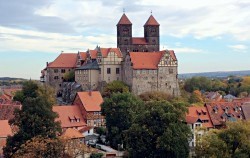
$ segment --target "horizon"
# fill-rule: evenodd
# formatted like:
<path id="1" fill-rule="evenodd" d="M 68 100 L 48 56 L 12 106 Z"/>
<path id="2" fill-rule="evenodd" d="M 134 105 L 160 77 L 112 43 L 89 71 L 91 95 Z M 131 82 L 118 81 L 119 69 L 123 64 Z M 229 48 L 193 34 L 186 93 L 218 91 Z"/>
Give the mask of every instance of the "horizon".
<path id="1" fill-rule="evenodd" d="M 201 1 L 195 0 L 187 1 L 179 0 L 172 2 L 162 2 L 158 0 L 153 2 L 146 0 L 136 1 L 103 1 L 97 0 L 89 2 L 87 1 L 62 1 L 58 0 L 48 1 L 43 1 L 39 0 L 34 2 L 27 0 L 22 1 L 14 0 L 13 1 L 0 2 L 0 12 L 3 16 L 0 20 L 0 77 L 9 76 L 13 77 L 38 80 L 40 76 L 40 71 L 45 67 L 46 63 L 54 60 L 61 52 L 61 51 L 75 53 L 89 49 L 93 49 L 98 45 L 102 47 L 116 47 L 116 26 L 123 13 L 123 8 L 125 8 L 125 13 L 132 23 L 134 37 L 138 37 L 143 36 L 143 25 L 151 14 L 153 15 L 160 25 L 160 50 L 167 49 L 175 51 L 178 60 L 179 68 L 178 67 L 179 74 L 194 73 L 236 71 L 246 71 L 250 69 L 249 55 L 250 37 L 250 31 L 248 27 L 250 23 L 250 2 L 246 0 L 240 2 L 233 0 L 224 1 L 224 2 L 213 0 L 209 1 Z M 98 9 L 92 10 L 93 6 Z M 15 12 L 8 12 L 11 10 L 15 10 Z"/>

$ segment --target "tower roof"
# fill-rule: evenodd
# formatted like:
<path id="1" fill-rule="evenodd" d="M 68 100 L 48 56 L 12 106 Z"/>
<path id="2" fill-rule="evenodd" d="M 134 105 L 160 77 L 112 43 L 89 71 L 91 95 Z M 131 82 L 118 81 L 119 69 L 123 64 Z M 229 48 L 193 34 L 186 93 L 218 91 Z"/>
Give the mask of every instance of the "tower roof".
<path id="1" fill-rule="evenodd" d="M 159 26 L 160 25 L 153 16 L 154 15 L 150 15 L 150 16 L 147 21 L 144 25 L 145 26 L 150 26 L 148 25 L 155 26 Z"/>
<path id="2" fill-rule="evenodd" d="M 117 25 L 125 25 L 123 24 L 128 25 L 132 25 L 132 24 L 128 18 L 125 13 L 124 13 L 119 21 Z"/>

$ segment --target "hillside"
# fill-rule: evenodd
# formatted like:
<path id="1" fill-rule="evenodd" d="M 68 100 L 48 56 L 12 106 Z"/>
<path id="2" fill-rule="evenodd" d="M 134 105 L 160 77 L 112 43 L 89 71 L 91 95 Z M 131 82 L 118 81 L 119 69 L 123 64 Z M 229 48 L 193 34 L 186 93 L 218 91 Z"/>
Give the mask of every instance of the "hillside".
<path id="1" fill-rule="evenodd" d="M 229 76 L 246 76 L 250 75 L 250 70 L 247 70 L 243 71 L 225 71 L 213 72 L 209 72 L 193 73 L 187 73 L 179 74 L 179 78 L 182 79 L 194 77 L 198 76 L 202 76 L 210 78 L 225 78 Z"/>

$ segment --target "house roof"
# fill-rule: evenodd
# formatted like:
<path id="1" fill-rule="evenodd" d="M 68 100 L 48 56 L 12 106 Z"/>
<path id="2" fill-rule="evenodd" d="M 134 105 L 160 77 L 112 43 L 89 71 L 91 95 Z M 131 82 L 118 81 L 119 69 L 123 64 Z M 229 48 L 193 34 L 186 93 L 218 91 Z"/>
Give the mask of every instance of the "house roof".
<path id="1" fill-rule="evenodd" d="M 77 70 L 99 70 L 99 66 L 96 60 L 95 61 L 87 63 L 78 68 L 75 69 Z"/>
<path id="2" fill-rule="evenodd" d="M 132 40 L 132 44 L 143 45 L 144 45 L 148 44 L 145 38 L 143 37 L 133 37 Z"/>
<path id="3" fill-rule="evenodd" d="M 61 53 L 54 61 L 47 66 L 49 68 L 75 68 L 76 66 L 77 58 L 77 54 L 75 53 Z"/>
<path id="4" fill-rule="evenodd" d="M 242 105 L 242 109 L 244 116 L 246 120 L 250 120 L 250 103 L 246 103 Z"/>
<path id="5" fill-rule="evenodd" d="M 77 138 L 83 138 L 84 137 L 78 130 L 71 128 L 67 128 L 63 134 L 61 135 L 64 137 L 72 139 Z"/>
<path id="6" fill-rule="evenodd" d="M 102 54 L 103 57 L 107 57 L 110 52 L 113 52 L 120 58 L 124 57 L 122 55 L 122 53 L 119 48 L 100 48 L 100 50 Z"/>
<path id="7" fill-rule="evenodd" d="M 120 58 L 124 57 L 122 55 L 122 53 L 119 48 L 100 48 L 100 51 L 102 55 L 102 57 L 106 58 L 110 52 L 113 52 Z M 90 55 L 92 59 L 96 59 L 97 58 L 98 50 L 89 50 Z"/>
<path id="8" fill-rule="evenodd" d="M 192 124 L 196 122 L 197 122 L 198 118 L 199 119 L 202 121 L 202 125 L 208 128 L 212 128 L 213 126 L 207 110 L 206 107 L 198 107 L 192 106 L 194 107 L 188 107 L 188 113 L 186 115 L 186 119 L 187 123 L 192 123 Z"/>
<path id="9" fill-rule="evenodd" d="M 149 26 L 147 25 L 154 26 L 159 26 L 160 25 L 153 16 L 154 15 L 150 15 L 150 16 L 144 25 L 145 26 Z"/>
<path id="10" fill-rule="evenodd" d="M 82 60 L 86 60 L 87 58 L 87 53 L 85 52 L 79 52 L 79 54 Z"/>
<path id="11" fill-rule="evenodd" d="M 172 59 L 176 61 L 177 60 L 176 55 L 175 56 L 174 50 L 168 50 L 170 54 L 170 55 L 172 58 Z"/>
<path id="12" fill-rule="evenodd" d="M 58 113 L 59 117 L 55 120 L 58 121 L 62 122 L 61 123 L 62 128 L 79 127 L 86 126 L 86 122 L 84 120 L 80 110 L 79 106 L 73 105 L 67 105 L 69 106 L 63 105 L 65 106 L 53 106 L 53 111 Z M 77 123 L 76 118 L 80 118 L 80 121 L 78 122 Z M 70 119 L 73 119 L 73 121 L 72 123 Z"/>
<path id="13" fill-rule="evenodd" d="M 21 105 L 15 105 L 15 103 L 14 101 L 12 105 L 12 103 L 6 104 L 1 104 L 0 102 L 0 120 L 9 120 L 13 118 L 14 118 L 14 110 L 17 109 L 21 109 Z"/>
<path id="14" fill-rule="evenodd" d="M 1 126 L 0 131 L 0 137 L 6 137 L 10 135 L 11 136 L 13 134 L 10 126 L 8 122 L 8 120 L 0 120 L 0 128 Z"/>
<path id="15" fill-rule="evenodd" d="M 223 124 L 223 122 L 230 121 L 234 121 L 238 119 L 244 119 L 244 116 L 241 107 L 241 103 L 239 102 L 218 102 L 219 101 L 215 102 L 207 103 L 205 105 L 210 116 L 212 123 L 214 126 L 218 126 Z"/>
<path id="16" fill-rule="evenodd" d="M 124 13 L 120 19 L 117 25 L 132 25 L 132 24 L 128 18 L 125 13 Z"/>
<path id="17" fill-rule="evenodd" d="M 133 64 L 133 69 L 158 69 L 158 65 L 162 57 L 165 52 L 166 51 L 160 51 L 158 52 L 130 52 L 130 55 L 131 61 Z"/>
<path id="18" fill-rule="evenodd" d="M 89 130 L 95 128 L 91 126 L 86 126 L 88 127 L 85 127 L 78 131 L 83 133 Z"/>
<path id="19" fill-rule="evenodd" d="M 103 103 L 103 99 L 99 91 L 92 91 L 88 92 L 77 92 L 77 97 L 78 95 L 86 111 L 101 111 L 101 104 Z"/>

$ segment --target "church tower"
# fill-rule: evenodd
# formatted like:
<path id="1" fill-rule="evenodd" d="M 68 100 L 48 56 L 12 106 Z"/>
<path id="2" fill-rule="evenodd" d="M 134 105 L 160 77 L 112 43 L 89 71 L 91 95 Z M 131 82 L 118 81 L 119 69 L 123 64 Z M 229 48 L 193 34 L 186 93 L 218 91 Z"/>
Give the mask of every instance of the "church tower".
<path id="1" fill-rule="evenodd" d="M 160 25 L 153 16 L 154 15 L 150 15 L 150 16 L 146 22 L 144 26 L 144 37 L 146 40 L 146 41 L 148 44 L 149 51 L 159 51 L 160 43 L 159 30 L 160 32 L 159 27 Z"/>
<path id="2" fill-rule="evenodd" d="M 117 25 L 117 46 L 119 49 L 120 47 L 121 53 L 122 51 L 124 58 L 127 52 L 128 50 L 129 52 L 130 47 L 132 44 L 132 24 L 128 18 L 125 13 L 124 13 L 119 21 Z"/>

